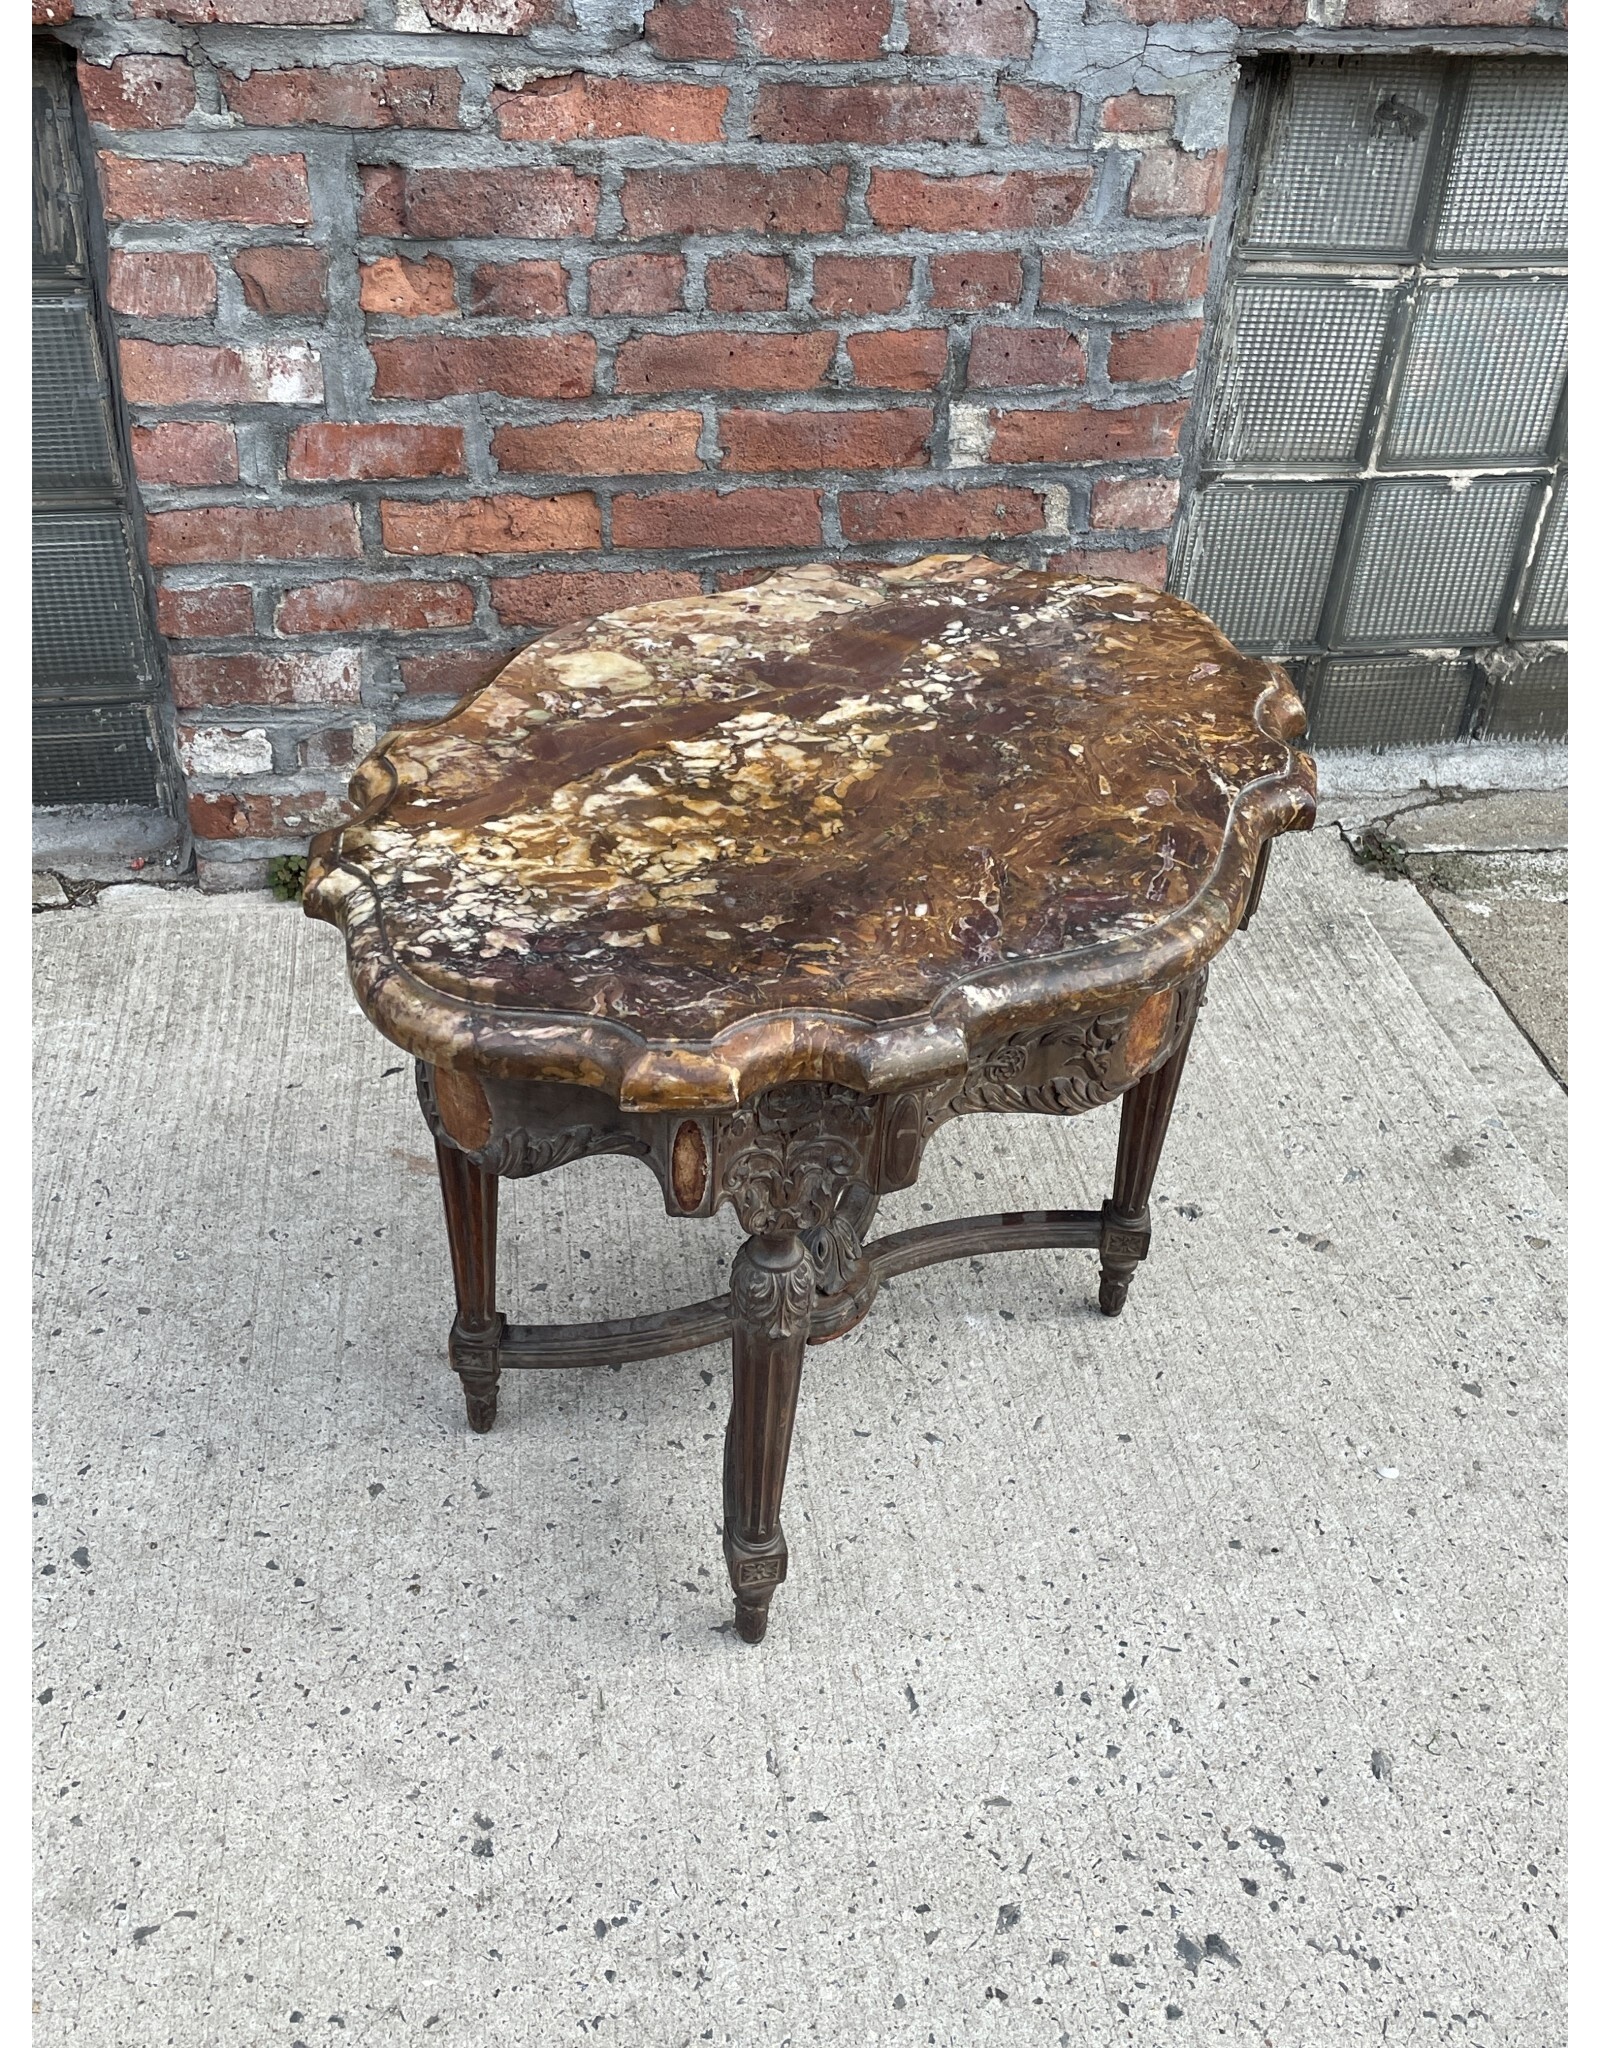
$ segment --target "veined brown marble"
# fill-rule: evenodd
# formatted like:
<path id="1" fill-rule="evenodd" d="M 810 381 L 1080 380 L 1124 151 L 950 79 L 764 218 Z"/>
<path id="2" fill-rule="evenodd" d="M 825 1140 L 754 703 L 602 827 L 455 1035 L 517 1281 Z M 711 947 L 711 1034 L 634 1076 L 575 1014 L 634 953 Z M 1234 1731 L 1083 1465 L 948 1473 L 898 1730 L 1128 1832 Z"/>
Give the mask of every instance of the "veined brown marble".
<path id="1" fill-rule="evenodd" d="M 961 1068 L 973 1042 L 1094 1000 L 1142 997 L 1202 965 L 1238 922 L 1261 844 L 1314 818 L 1314 770 L 1293 745 L 1305 717 L 1281 669 L 1241 655 L 1190 605 L 1138 586 L 1048 575 L 974 556 L 935 556 L 899 569 L 852 563 L 787 569 L 750 588 L 641 606 L 574 624 L 537 641 L 441 724 L 389 733 L 351 783 L 363 815 L 316 842 L 306 909 L 345 928 L 358 993 L 379 1027 L 420 1057 L 448 1066 L 605 1086 L 636 1107 L 728 1103 L 778 1079 L 823 1078 L 874 1089 Z"/>

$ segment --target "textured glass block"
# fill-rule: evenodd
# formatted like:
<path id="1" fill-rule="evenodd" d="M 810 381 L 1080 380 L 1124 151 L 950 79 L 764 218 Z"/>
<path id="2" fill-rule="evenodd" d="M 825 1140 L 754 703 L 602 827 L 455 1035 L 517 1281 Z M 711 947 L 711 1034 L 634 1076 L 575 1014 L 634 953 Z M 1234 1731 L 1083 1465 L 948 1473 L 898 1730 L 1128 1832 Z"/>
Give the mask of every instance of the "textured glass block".
<path id="1" fill-rule="evenodd" d="M 1396 289 L 1392 283 L 1248 277 L 1236 282 L 1224 312 L 1216 350 L 1220 369 L 1211 404 L 1207 456 L 1216 464 L 1304 464 L 1350 462 L 1356 456 Z"/>
<path id="2" fill-rule="evenodd" d="M 72 129 L 71 101 L 68 80 L 69 56 L 52 52 L 36 52 L 33 61 L 33 269 L 81 276 L 86 263 L 80 217 L 81 190 Z"/>
<path id="3" fill-rule="evenodd" d="M 1507 663 L 1493 679 L 1481 736 L 1487 739 L 1543 739 L 1559 741 L 1566 738 L 1568 726 L 1568 658 L 1565 649 L 1549 649 L 1524 662 Z"/>
<path id="4" fill-rule="evenodd" d="M 1513 564 L 1519 531 L 1533 485 L 1521 478 L 1482 478 L 1457 488 L 1446 482 L 1378 481 L 1369 486 L 1339 638 L 1342 643 L 1400 642 L 1420 645 L 1481 640 L 1492 637 Z"/>
<path id="5" fill-rule="evenodd" d="M 1538 543 L 1537 556 L 1517 628 L 1519 637 L 1565 637 L 1567 630 L 1567 481 L 1565 471 L 1558 478 Z"/>
<path id="6" fill-rule="evenodd" d="M 105 696 L 141 695 L 153 687 L 154 672 L 129 533 L 123 517 L 111 511 L 35 518 L 33 529 L 33 653 L 35 689 Z"/>
<path id="7" fill-rule="evenodd" d="M 1566 376 L 1567 291 L 1562 279 L 1435 279 L 1424 284 L 1416 310 L 1383 460 L 1386 467 L 1463 460 L 1537 460 L 1545 451 Z"/>
<path id="8" fill-rule="evenodd" d="M 1310 744 L 1321 749 L 1373 750 L 1390 745 L 1419 745 L 1454 739 L 1461 733 L 1472 688 L 1472 666 L 1469 661 L 1403 658 L 1391 660 L 1327 660 L 1307 693 Z"/>
<path id="9" fill-rule="evenodd" d="M 158 761 L 152 708 L 138 703 L 98 707 L 36 707 L 33 716 L 33 802 L 37 804 L 122 803 L 153 804 L 157 798 Z"/>
<path id="10" fill-rule="evenodd" d="M 35 494 L 52 496 L 77 491 L 108 496 L 118 480 L 105 375 L 88 306 L 81 298 L 35 299 L 33 306 L 33 465 Z"/>
<path id="11" fill-rule="evenodd" d="M 1567 246 L 1567 140 L 1566 67 L 1562 62 L 1478 60 L 1472 66 L 1433 245 L 1436 254 L 1450 256 L 1515 254 L 1560 255 Z"/>
<path id="12" fill-rule="evenodd" d="M 1317 57 L 1295 63 L 1271 111 L 1255 180 L 1245 209 L 1241 240 L 1244 247 L 1401 254 L 1408 251 L 1440 94 L 1441 66 L 1429 58 L 1350 61 Z"/>
<path id="13" fill-rule="evenodd" d="M 1226 483 L 1212 485 L 1198 495 L 1186 525 L 1175 589 L 1212 617 L 1239 646 L 1268 653 L 1313 640 L 1321 611 L 1347 496 L 1345 484 Z"/>

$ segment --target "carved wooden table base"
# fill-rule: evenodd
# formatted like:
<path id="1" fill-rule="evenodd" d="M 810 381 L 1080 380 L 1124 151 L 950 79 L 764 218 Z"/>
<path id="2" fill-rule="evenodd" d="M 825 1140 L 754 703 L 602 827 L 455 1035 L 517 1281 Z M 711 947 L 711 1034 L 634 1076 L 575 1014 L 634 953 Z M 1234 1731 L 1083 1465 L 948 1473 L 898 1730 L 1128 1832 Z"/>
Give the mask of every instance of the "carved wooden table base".
<path id="1" fill-rule="evenodd" d="M 830 1083 L 782 1083 L 731 1111 L 630 1114 L 604 1092 L 574 1085 L 505 1081 L 418 1062 L 418 1093 L 436 1143 L 458 1302 L 449 1348 L 474 1431 L 492 1428 L 502 1370 L 608 1364 L 670 1355 L 730 1337 L 734 1392 L 724 1455 L 724 1545 L 741 1637 L 758 1642 L 789 1561 L 780 1510 L 805 1348 L 841 1335 L 865 1317 L 884 1279 L 951 1258 L 1029 1248 L 1076 1247 L 1100 1252 L 1099 1308 L 1116 1316 L 1150 1241 L 1149 1197 L 1203 989 L 1204 970 L 1128 1009 L 1067 1017 L 982 1049 L 961 1077 L 899 1093 L 871 1095 Z M 609 1152 L 641 1158 L 658 1176 L 670 1214 L 703 1218 L 730 1202 L 748 1236 L 734 1262 L 728 1295 L 658 1314 L 579 1325 L 509 1324 L 494 1303 L 498 1179 L 543 1173 L 578 1158 Z M 949 1118 L 974 1112 L 1075 1114 L 1121 1098 L 1123 1107 L 1113 1193 L 1102 1209 L 1017 1212 L 936 1223 L 865 1242 L 880 1195 L 914 1185 L 927 1139 Z"/>

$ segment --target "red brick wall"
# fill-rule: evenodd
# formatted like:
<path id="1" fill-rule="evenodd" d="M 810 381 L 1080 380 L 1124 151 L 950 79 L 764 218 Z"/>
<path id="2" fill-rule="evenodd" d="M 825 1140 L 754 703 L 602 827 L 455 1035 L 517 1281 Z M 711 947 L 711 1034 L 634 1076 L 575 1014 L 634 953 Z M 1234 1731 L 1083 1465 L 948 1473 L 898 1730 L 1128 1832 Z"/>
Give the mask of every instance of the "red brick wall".
<path id="1" fill-rule="evenodd" d="M 1159 582 L 1177 497 L 1178 449 L 1192 382 L 1234 68 L 1225 28 L 1304 23 L 1306 0 L 1098 0 L 1093 8 L 1002 0 L 551 0 L 110 0 L 110 15 L 74 27 L 112 249 L 109 286 L 205 880 L 246 883 L 336 812 L 346 766 L 392 718 L 435 714 L 543 628 L 600 608 L 747 579 L 778 563 L 848 554 L 896 561 L 948 546 Z M 1546 21 L 1546 0 L 1347 0 L 1349 23 Z M 1169 23 L 1159 62 L 1142 24 Z"/>

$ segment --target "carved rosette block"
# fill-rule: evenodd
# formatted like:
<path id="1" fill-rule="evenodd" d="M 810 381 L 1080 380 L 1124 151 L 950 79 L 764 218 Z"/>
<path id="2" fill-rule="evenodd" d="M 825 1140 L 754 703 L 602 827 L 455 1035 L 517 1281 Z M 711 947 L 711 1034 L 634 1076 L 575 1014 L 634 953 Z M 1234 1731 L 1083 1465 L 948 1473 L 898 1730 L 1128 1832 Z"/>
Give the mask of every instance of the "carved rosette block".
<path id="1" fill-rule="evenodd" d="M 752 1237 L 821 1229 L 831 1222 L 841 1199 L 851 1184 L 872 1180 L 872 1144 L 878 1108 L 871 1097 L 828 1083 L 801 1083 L 773 1087 L 719 1121 L 716 1136 L 717 1179 L 721 1197 L 733 1204 L 742 1226 Z"/>

